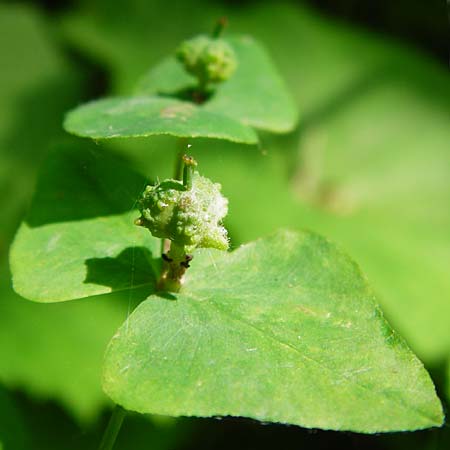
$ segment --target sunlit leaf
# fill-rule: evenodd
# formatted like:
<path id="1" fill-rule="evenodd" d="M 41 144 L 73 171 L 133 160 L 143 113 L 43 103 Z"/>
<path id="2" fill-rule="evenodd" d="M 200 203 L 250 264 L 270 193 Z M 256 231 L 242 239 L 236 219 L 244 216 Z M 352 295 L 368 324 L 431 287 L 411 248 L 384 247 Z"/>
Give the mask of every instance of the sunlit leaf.
<path id="1" fill-rule="evenodd" d="M 66 130 L 76 135 L 98 139 L 133 137 L 141 137 L 165 134 L 180 137 L 196 137 L 223 139 L 248 144 L 255 144 L 258 140 L 256 133 L 250 128 L 226 116 L 204 110 L 189 102 L 153 96 L 155 97 L 113 98 L 95 101 L 79 107 L 68 114 L 64 124 Z"/>
<path id="2" fill-rule="evenodd" d="M 286 132 L 292 130 L 296 123 L 298 114 L 297 109 L 287 90 L 281 77 L 264 49 L 257 41 L 246 35 L 228 39 L 228 41 L 235 51 L 238 64 L 235 74 L 226 82 L 217 87 L 211 97 L 202 106 L 203 110 L 229 116 L 246 124 L 260 129 L 277 132 Z M 167 59 L 152 69 L 139 83 L 136 90 L 137 95 L 171 94 L 175 95 L 196 87 L 194 78 L 188 75 L 174 56 Z"/>
<path id="3" fill-rule="evenodd" d="M 103 386 L 113 400 L 126 408 L 144 413 L 156 412 L 176 416 L 243 416 L 265 421 L 288 423 L 306 427 L 357 431 L 366 433 L 417 429 L 440 425 L 443 419 L 441 407 L 428 374 L 403 341 L 388 325 L 375 302 L 373 293 L 356 265 L 340 250 L 321 237 L 308 233 L 280 232 L 267 239 L 248 244 L 231 253 L 218 256 L 206 253 L 192 271 L 181 293 L 170 299 L 154 296 L 141 303 L 111 341 L 106 354 Z"/>

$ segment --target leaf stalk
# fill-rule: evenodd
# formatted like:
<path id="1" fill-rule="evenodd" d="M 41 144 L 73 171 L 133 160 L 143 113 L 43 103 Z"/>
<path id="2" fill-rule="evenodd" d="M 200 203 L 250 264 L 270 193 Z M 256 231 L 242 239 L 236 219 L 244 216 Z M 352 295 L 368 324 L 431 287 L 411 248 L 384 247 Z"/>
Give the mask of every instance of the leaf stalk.
<path id="1" fill-rule="evenodd" d="M 101 442 L 98 450 L 112 450 L 126 414 L 126 410 L 120 406 L 116 405 L 113 411 L 112 415 L 105 431 Z"/>

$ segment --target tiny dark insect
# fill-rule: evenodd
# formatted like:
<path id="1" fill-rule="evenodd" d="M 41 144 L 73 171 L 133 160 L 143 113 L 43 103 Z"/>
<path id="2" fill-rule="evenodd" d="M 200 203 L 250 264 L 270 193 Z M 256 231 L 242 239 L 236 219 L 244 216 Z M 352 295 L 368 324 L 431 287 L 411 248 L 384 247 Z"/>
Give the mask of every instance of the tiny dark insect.
<path id="1" fill-rule="evenodd" d="M 161 255 L 163 260 L 167 262 L 172 262 L 173 260 L 172 258 L 168 257 L 169 256 L 165 253 L 161 253 L 163 254 Z"/>
<path id="2" fill-rule="evenodd" d="M 185 260 L 185 261 L 180 262 L 180 265 L 186 268 L 189 268 L 190 266 L 189 262 L 192 261 L 193 257 L 192 255 L 186 255 Z"/>

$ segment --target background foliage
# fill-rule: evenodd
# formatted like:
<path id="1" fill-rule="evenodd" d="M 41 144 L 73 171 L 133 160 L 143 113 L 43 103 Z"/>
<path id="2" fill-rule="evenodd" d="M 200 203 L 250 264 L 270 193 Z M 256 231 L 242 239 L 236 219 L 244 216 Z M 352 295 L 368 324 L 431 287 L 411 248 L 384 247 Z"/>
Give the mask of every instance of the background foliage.
<path id="1" fill-rule="evenodd" d="M 210 28 L 217 17 L 228 15 L 232 31 L 252 34 L 265 44 L 284 76 L 301 112 L 301 121 L 294 133 L 285 137 L 262 136 L 261 148 L 240 148 L 235 144 L 199 141 L 193 150 L 207 176 L 221 181 L 232 206 L 227 224 L 235 246 L 284 226 L 315 229 L 338 242 L 360 263 L 376 290 L 388 318 L 430 370 L 443 401 L 450 399 L 449 265 L 450 257 L 449 109 L 450 93 L 448 74 L 440 64 L 410 44 L 392 40 L 385 34 L 371 34 L 359 24 L 323 16 L 302 2 L 232 2 L 115 0 L 80 1 L 72 2 L 8 2 L 0 7 L 2 69 L 0 73 L 0 250 L 1 254 L 0 285 L 0 412 L 9 419 L 0 426 L 0 441 L 6 449 L 95 448 L 107 413 L 108 402 L 99 385 L 100 368 L 106 343 L 134 305 L 127 296 L 102 297 L 68 304 L 42 305 L 24 301 L 11 291 L 7 261 L 8 246 L 33 192 L 37 170 L 48 151 L 61 139 L 83 145 L 64 136 L 61 127 L 64 112 L 81 102 L 105 94 L 129 95 L 142 74 L 186 37 Z M 444 448 L 449 438 L 447 428 L 405 435 L 363 437 L 329 432 L 310 433 L 294 427 L 264 426 L 247 421 L 180 420 L 134 417 L 127 422 L 117 448 L 269 448 L 275 441 L 290 449 L 303 444 L 317 449 L 352 444 L 366 448 Z M 98 152 L 115 152 L 130 161 L 145 177 L 169 176 L 175 148 L 173 139 L 158 137 L 151 141 L 102 143 Z M 374 26 L 400 32 L 410 23 L 419 30 L 410 39 L 440 55 L 439 36 L 441 17 L 436 15 L 435 27 L 417 25 L 421 8 L 405 8 L 402 2 L 377 14 Z M 350 1 L 331 8 L 347 17 L 361 17 L 365 14 L 348 14 Z M 163 144 L 168 151 L 161 153 L 154 150 Z"/>

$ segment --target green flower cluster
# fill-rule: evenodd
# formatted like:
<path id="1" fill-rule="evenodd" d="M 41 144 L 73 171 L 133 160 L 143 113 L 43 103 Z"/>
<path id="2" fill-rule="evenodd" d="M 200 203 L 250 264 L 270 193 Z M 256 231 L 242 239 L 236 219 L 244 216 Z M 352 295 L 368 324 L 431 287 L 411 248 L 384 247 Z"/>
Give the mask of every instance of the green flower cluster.
<path id="1" fill-rule="evenodd" d="M 213 248 L 224 250 L 228 248 L 227 230 L 220 224 L 228 211 L 228 201 L 220 192 L 221 186 L 193 171 L 192 178 L 192 184 L 189 189 L 180 181 L 169 179 L 152 186 L 147 186 L 139 203 L 141 216 L 135 223 L 149 229 L 153 236 L 170 240 L 179 247 L 184 247 L 186 253 L 190 253 L 197 248 Z"/>
<path id="2" fill-rule="evenodd" d="M 185 41 L 181 44 L 176 53 L 177 58 L 184 66 L 187 71 L 198 78 L 201 85 L 206 85 L 209 83 L 218 83 L 229 79 L 236 69 L 237 63 L 234 51 L 230 45 L 222 39 L 210 37 L 205 35 L 201 35 Z"/>

